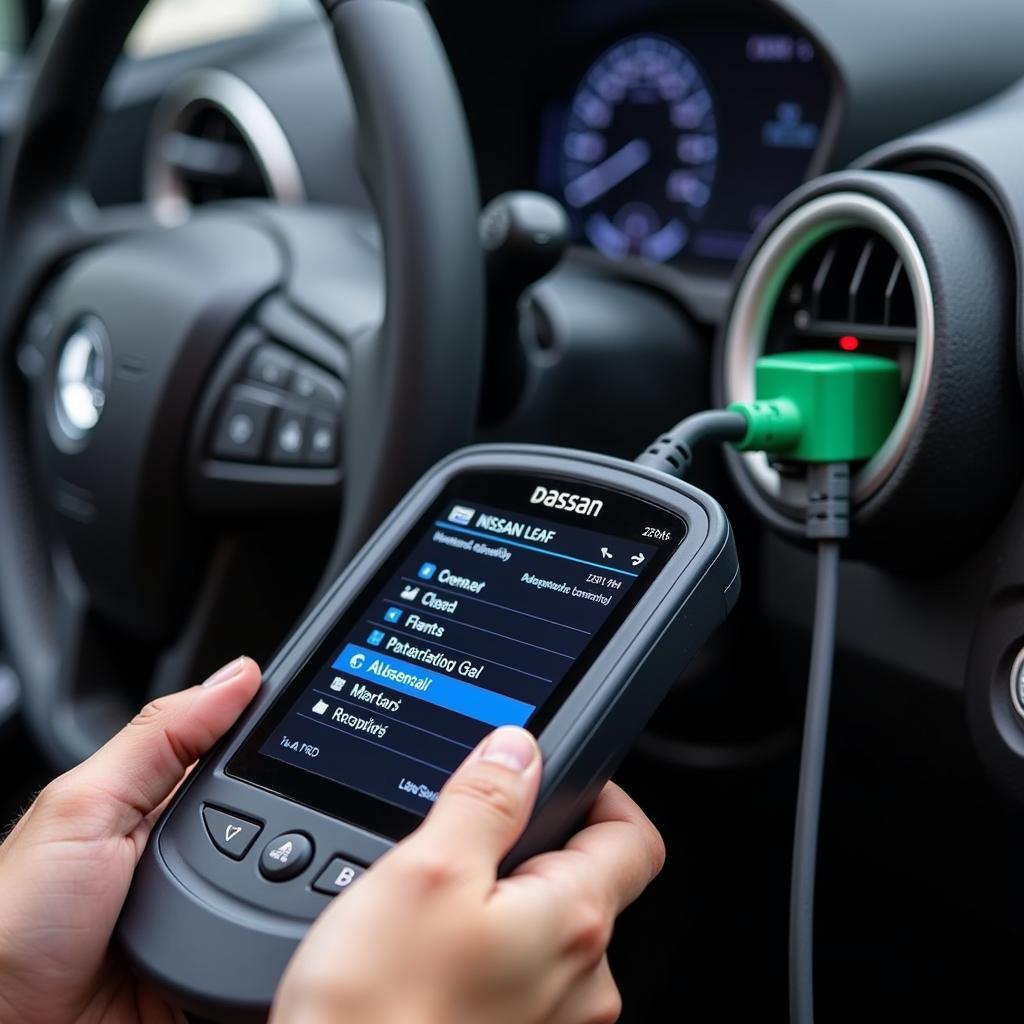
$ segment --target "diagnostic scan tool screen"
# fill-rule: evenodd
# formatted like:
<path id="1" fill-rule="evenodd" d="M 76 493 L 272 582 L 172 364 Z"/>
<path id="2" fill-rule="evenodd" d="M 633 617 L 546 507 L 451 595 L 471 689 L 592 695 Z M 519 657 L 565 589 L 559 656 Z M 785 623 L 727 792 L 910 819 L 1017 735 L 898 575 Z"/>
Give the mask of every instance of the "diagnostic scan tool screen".
<path id="1" fill-rule="evenodd" d="M 511 723 L 539 734 L 684 537 L 685 525 L 679 517 L 636 497 L 577 481 L 514 473 L 467 473 L 453 480 L 435 504 L 414 527 L 283 692 L 228 766 L 228 773 L 396 840 L 409 832 L 427 812 L 448 776 L 490 730 Z"/>

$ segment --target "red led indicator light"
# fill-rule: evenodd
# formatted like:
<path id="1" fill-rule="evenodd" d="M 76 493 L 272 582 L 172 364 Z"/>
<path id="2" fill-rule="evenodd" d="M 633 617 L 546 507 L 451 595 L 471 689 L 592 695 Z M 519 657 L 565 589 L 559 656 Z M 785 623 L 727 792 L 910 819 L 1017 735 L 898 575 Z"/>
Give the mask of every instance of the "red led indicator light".
<path id="1" fill-rule="evenodd" d="M 850 352 L 856 351 L 860 345 L 860 341 L 856 336 L 846 335 L 839 338 L 839 346 L 843 351 Z"/>

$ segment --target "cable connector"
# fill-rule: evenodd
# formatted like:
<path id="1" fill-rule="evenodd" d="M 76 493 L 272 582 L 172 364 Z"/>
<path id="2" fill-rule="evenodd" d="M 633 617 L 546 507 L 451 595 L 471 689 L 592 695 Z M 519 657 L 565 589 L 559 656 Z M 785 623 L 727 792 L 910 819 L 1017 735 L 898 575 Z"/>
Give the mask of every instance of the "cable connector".
<path id="1" fill-rule="evenodd" d="M 896 421 L 901 406 L 899 365 L 892 360 L 866 355 L 829 352 L 793 352 L 759 358 L 756 365 L 756 400 L 731 404 L 728 409 L 703 412 L 690 416 L 656 441 L 637 458 L 638 463 L 679 478 L 686 477 L 698 443 L 710 441 L 730 443 L 742 452 L 759 451 L 811 466 L 847 463 L 870 458 L 882 445 Z"/>
<path id="2" fill-rule="evenodd" d="M 740 413 L 747 420 L 747 431 L 744 437 L 733 445 L 740 451 L 763 451 L 775 454 L 783 454 L 795 448 L 799 443 L 804 430 L 804 419 L 798 405 L 787 397 L 781 397 L 768 400 L 758 400 L 751 402 L 736 402 L 729 405 L 729 410 Z"/>
<path id="3" fill-rule="evenodd" d="M 899 365 L 893 360 L 869 355 L 824 351 L 783 353 L 759 358 L 755 367 L 756 402 L 736 403 L 729 407 L 746 415 L 752 424 L 750 434 L 740 443 L 741 450 L 759 450 L 808 464 L 852 462 L 870 458 L 881 447 L 896 422 L 901 406 Z"/>
<path id="4" fill-rule="evenodd" d="M 807 505 L 805 516 L 805 530 L 807 538 L 815 540 L 840 540 L 848 537 L 850 522 L 850 471 L 848 463 L 815 463 L 808 466 L 807 482 L 808 486 Z"/>

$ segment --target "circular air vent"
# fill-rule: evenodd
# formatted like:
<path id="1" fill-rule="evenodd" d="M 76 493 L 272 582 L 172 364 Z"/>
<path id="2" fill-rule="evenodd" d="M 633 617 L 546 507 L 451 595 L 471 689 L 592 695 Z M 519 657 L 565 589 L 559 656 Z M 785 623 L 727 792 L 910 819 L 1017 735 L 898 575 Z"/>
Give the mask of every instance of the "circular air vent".
<path id="1" fill-rule="evenodd" d="M 923 405 L 934 349 L 934 309 L 925 261 L 909 229 L 891 209 L 872 197 L 850 192 L 823 195 L 796 209 L 767 237 L 751 263 L 740 288 L 725 339 L 723 378 L 726 402 L 754 398 L 754 364 L 761 354 L 784 351 L 833 349 L 870 353 L 895 359 L 901 366 L 905 407 L 886 443 L 871 460 L 855 468 L 853 496 L 856 503 L 869 499 L 890 476 L 910 441 Z M 784 513 L 801 516 L 806 496 L 803 474 L 788 472 L 785 464 L 752 454 L 743 458 L 745 468 L 760 491 Z"/>
<path id="2" fill-rule="evenodd" d="M 284 202 L 299 202 L 305 197 L 302 176 L 289 143 L 278 121 L 262 98 L 238 77 L 220 70 L 206 70 L 191 74 L 172 89 L 158 108 L 152 128 L 147 163 L 146 194 L 161 221 L 174 222 L 184 218 L 192 206 L 233 198 L 272 198 Z"/>

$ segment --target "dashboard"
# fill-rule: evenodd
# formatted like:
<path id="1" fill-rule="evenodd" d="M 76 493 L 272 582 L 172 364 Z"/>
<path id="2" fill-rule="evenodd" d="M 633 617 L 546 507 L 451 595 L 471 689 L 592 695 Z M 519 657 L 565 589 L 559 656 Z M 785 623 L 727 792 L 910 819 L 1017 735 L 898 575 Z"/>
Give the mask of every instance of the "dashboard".
<path id="1" fill-rule="evenodd" d="M 429 0 L 467 110 L 484 202 L 509 190 L 538 189 L 559 199 L 569 212 L 575 245 L 518 307 L 524 364 L 515 407 L 482 429 L 480 440 L 532 440 L 630 455 L 666 425 L 707 403 L 715 332 L 726 324 L 734 269 L 769 210 L 804 182 L 855 163 L 901 136 L 991 101 L 1023 74 L 1021 0 L 979 0 L 969 5 L 919 0 L 496 0 Z M 847 567 L 838 654 L 837 755 L 842 844 L 851 860 L 885 859 L 920 888 L 905 916 L 921 915 L 921 928 L 882 932 L 908 991 L 969 978 L 975 1002 L 986 984 L 1016 1000 L 1012 955 L 1020 941 L 991 926 L 989 943 L 976 943 L 975 908 L 984 905 L 1000 921 L 1022 911 L 1021 900 L 1006 901 L 1014 879 L 990 867 L 1004 856 L 1002 821 L 965 730 L 962 701 L 977 616 L 983 613 L 995 541 L 971 561 L 958 555 L 932 575 L 890 573 L 866 562 Z M 336 52 L 315 4 L 306 13 L 259 31 L 124 61 L 114 77 L 83 176 L 100 206 L 160 200 L 151 182 L 172 176 L 190 204 L 250 194 L 318 207 L 368 205 L 357 162 L 354 112 Z M 769 989 L 784 975 L 784 912 L 769 903 L 784 886 L 790 776 L 773 765 L 727 822 L 718 811 L 722 792 L 735 800 L 740 787 L 731 777 L 707 798 L 707 827 L 699 787 L 677 786 L 678 774 L 655 773 L 643 803 L 679 825 L 681 847 L 714 836 L 703 863 L 729 884 L 698 886 L 692 898 L 712 903 L 684 927 L 702 940 L 681 952 L 678 943 L 635 942 L 640 982 L 631 998 L 658 1005 L 643 1020 L 673 1019 L 691 1007 L 658 979 L 675 979 L 683 961 L 717 1007 L 722 993 Z M 815 567 L 801 548 L 762 531 L 714 465 L 702 485 L 723 495 L 745 550 L 744 640 L 728 635 L 661 723 L 664 734 L 698 739 L 693 760 L 671 769 L 713 775 L 720 740 L 754 738 L 747 751 L 783 749 L 802 684 Z M 323 325 L 345 280 L 328 253 L 319 276 L 295 301 Z M 902 883 L 848 910 L 865 918 L 845 949 L 878 944 L 878 906 L 907 904 Z M 22 110 L 28 67 L 0 76 L 0 138 L 14 131 Z M 771 854 L 750 858 L 751 839 L 771 827 Z M 973 971 L 944 969 L 977 945 Z M 960 890 L 969 914 L 941 920 Z M 764 1019 L 748 1006 L 731 1007 L 730 1019 Z M 779 782 L 786 799 L 764 799 L 760 786 Z M 906 970 L 906 949 L 919 950 L 919 975 Z M 735 986 L 736 958 L 748 966 L 748 984 Z M 769 918 L 778 920 L 754 941 L 751 923 Z M 857 905 L 872 882 L 850 887 L 848 902 Z M 721 977 L 707 950 L 728 950 Z M 1000 138 L 1015 138 L 1009 111 Z M 978 308 L 998 305 L 979 289 Z M 932 1020 L 947 1017 L 938 995 Z M 964 298 L 949 279 L 941 292 Z"/>
<path id="2" fill-rule="evenodd" d="M 612 260 L 627 274 L 665 265 L 660 282 L 681 293 L 700 319 L 710 323 L 723 313 L 727 277 L 768 210 L 801 183 L 847 163 L 885 140 L 992 94 L 1015 74 L 1005 53 L 975 67 L 950 61 L 965 24 L 948 9 L 922 20 L 908 7 L 884 34 L 870 27 L 878 21 L 817 0 L 637 0 L 491 0 L 486 4 L 432 0 L 431 10 L 458 80 L 475 146 L 483 200 L 513 189 L 540 189 L 568 207 L 578 252 Z M 231 126 L 196 124 L 206 117 L 191 95 L 211 68 L 237 78 L 231 103 L 219 89 L 209 102 L 224 105 L 265 171 L 290 162 L 296 187 L 282 194 L 270 172 L 266 191 L 278 198 L 361 205 L 367 203 L 354 154 L 352 108 L 329 36 L 312 5 L 305 13 L 274 25 L 272 30 L 128 62 L 118 71 L 87 175 L 100 204 L 149 198 L 154 165 L 165 159 L 156 130 L 171 123 L 153 109 L 178 109 L 186 119 L 170 125 L 177 136 L 194 131 L 217 140 Z M 21 74 L 0 81 L 0 136 L 18 113 Z M 941 79 L 927 78 L 923 53 L 949 52 Z M 308 95 L 338 95 L 321 120 L 308 117 Z M 930 33 L 929 46 L 908 51 L 901 40 L 912 23 L 915 33 Z M 885 0 L 870 0 L 881 14 Z"/>
<path id="3" fill-rule="evenodd" d="M 460 86 L 474 143 L 484 201 L 513 189 L 539 189 L 560 199 L 570 212 L 577 251 L 609 260 L 632 277 L 664 263 L 657 280 L 682 296 L 700 319 L 711 323 L 724 312 L 725 281 L 767 211 L 802 182 L 848 163 L 888 139 L 981 101 L 1014 80 L 1017 58 L 992 42 L 985 19 L 963 19 L 954 7 L 914 0 L 894 8 L 883 0 L 866 0 L 867 13 L 826 0 L 622 0 L 432 0 L 430 7 Z M 293 13 L 268 30 L 125 62 L 116 77 L 86 175 L 100 205 L 158 199 L 148 186 L 165 157 L 157 129 L 170 123 L 153 112 L 169 106 L 185 117 L 171 126 L 178 137 L 193 131 L 214 138 L 239 128 L 264 171 L 291 164 L 294 187 L 284 195 L 269 172 L 266 191 L 280 199 L 363 205 L 367 202 L 354 155 L 352 110 L 335 52 L 314 5 L 292 0 Z M 233 77 L 232 99 L 217 89 L 209 104 L 224 105 L 235 126 L 201 124 L 207 115 L 191 96 L 212 70 Z M 17 117 L 25 78 L 20 70 L 0 78 L 0 137 Z M 308 96 L 332 94 L 339 98 L 320 118 L 309 118 Z M 966 62 L 955 59 L 967 44 L 988 54 L 986 61 Z M 244 194 L 243 182 L 222 189 L 225 195 Z"/>

